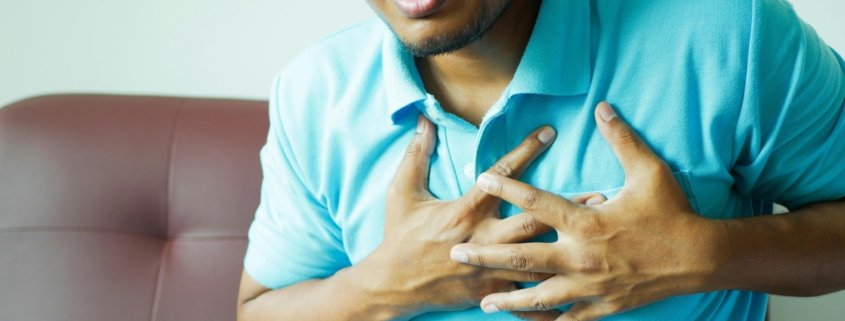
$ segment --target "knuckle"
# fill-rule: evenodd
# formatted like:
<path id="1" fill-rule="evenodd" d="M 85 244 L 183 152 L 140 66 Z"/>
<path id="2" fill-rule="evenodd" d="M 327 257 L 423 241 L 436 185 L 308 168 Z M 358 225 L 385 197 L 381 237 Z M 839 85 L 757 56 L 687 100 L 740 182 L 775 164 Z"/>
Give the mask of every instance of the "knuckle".
<path id="1" fill-rule="evenodd" d="M 423 155 L 423 151 L 425 150 L 423 144 L 421 144 L 415 140 L 408 144 L 408 148 L 405 148 L 405 155 L 406 157 L 415 158 L 419 157 Z"/>
<path id="2" fill-rule="evenodd" d="M 492 182 L 491 181 L 490 187 L 489 185 L 488 191 L 491 195 L 495 195 L 498 196 L 502 195 L 504 186 L 503 185 L 500 181 L 496 180 Z"/>
<path id="3" fill-rule="evenodd" d="M 509 260 L 509 266 L 511 269 L 524 271 L 530 269 L 533 263 L 525 251 L 521 250 L 513 250 L 508 254 Z"/>
<path id="4" fill-rule="evenodd" d="M 536 272 L 528 272 L 528 280 L 531 282 L 538 282 L 543 281 L 547 279 L 547 276 L 544 274 Z"/>
<path id="5" fill-rule="evenodd" d="M 536 209 L 541 202 L 542 197 L 539 191 L 533 189 L 523 193 L 522 197 L 521 206 L 524 209 L 529 210 Z"/>
<path id="6" fill-rule="evenodd" d="M 411 157 L 416 157 L 422 154 L 423 148 L 422 144 L 421 144 L 415 139 L 409 143 L 409 144 L 406 149 L 406 156 Z"/>
<path id="7" fill-rule="evenodd" d="M 552 309 L 553 308 L 550 304 L 548 298 L 543 295 L 539 294 L 533 294 L 531 298 L 531 306 L 534 310 L 543 311 L 548 311 Z"/>
<path id="8" fill-rule="evenodd" d="M 479 266 L 487 266 L 483 256 L 478 253 L 473 253 L 472 257 L 470 262 L 473 262 Z M 481 270 L 479 269 L 478 271 L 480 272 Z"/>
<path id="9" fill-rule="evenodd" d="M 507 177 L 511 177 L 515 172 L 515 168 L 509 159 L 503 159 L 494 164 L 492 170 L 498 174 Z"/>
<path id="10" fill-rule="evenodd" d="M 617 142 L 623 144 L 636 144 L 639 140 L 639 139 L 636 133 L 632 128 L 626 126 L 622 126 L 614 132 L 614 137 Z"/>
<path id="11" fill-rule="evenodd" d="M 539 226 L 540 222 L 535 218 L 531 217 L 528 217 L 528 218 L 522 221 L 521 228 L 522 232 L 527 236 L 531 236 L 536 235 L 539 231 Z"/>

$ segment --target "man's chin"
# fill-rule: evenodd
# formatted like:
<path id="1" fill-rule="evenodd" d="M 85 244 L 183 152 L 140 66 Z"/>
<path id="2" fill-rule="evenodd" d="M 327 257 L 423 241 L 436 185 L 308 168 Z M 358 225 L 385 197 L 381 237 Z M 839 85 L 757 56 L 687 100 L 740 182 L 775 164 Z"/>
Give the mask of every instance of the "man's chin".
<path id="1" fill-rule="evenodd" d="M 423 58 L 448 54 L 458 50 L 470 44 L 475 39 L 433 39 L 416 40 L 411 42 L 403 40 L 402 39 L 403 47 L 415 56 Z"/>

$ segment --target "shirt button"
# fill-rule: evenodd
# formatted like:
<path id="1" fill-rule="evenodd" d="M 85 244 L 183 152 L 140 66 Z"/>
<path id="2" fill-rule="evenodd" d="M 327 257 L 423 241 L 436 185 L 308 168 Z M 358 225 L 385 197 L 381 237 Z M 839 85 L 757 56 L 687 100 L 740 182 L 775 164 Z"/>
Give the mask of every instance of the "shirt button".
<path id="1" fill-rule="evenodd" d="M 463 170 L 465 175 L 466 176 L 471 179 L 474 179 L 475 177 L 475 167 L 473 163 L 468 163 L 464 166 Z"/>

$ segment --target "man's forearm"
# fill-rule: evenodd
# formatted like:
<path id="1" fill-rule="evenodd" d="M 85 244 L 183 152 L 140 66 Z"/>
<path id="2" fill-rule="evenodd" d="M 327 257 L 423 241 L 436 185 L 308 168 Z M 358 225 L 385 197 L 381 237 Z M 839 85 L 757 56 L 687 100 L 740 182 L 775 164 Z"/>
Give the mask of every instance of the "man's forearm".
<path id="1" fill-rule="evenodd" d="M 341 270 L 329 278 L 316 280 L 309 280 L 276 290 L 267 290 L 253 298 L 244 298 L 239 302 L 238 315 L 238 321 L 322 320 L 386 320 L 401 317 L 398 311 L 386 297 L 373 294 L 367 287 L 367 274 L 380 273 L 376 271 L 364 271 L 362 266 L 356 266 Z"/>
<path id="2" fill-rule="evenodd" d="M 845 220 L 845 199 L 835 202 L 819 203 L 806 206 L 788 214 L 719 221 L 724 227 L 717 258 L 722 262 L 720 270 L 716 273 L 713 284 L 720 289 L 742 289 L 791 296 L 812 296 L 825 294 L 845 289 Z"/>

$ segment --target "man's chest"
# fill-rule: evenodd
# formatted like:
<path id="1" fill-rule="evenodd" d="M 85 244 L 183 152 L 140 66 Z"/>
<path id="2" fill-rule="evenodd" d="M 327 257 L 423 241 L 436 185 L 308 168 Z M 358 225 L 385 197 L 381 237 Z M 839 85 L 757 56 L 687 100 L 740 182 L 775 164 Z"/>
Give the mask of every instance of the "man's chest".
<path id="1" fill-rule="evenodd" d="M 419 109 L 438 125 L 438 143 L 432 160 L 429 179 L 429 190 L 439 199 L 457 199 L 471 188 L 477 176 L 514 148 L 531 132 L 543 125 L 551 125 L 557 130 L 557 138 L 548 151 L 534 161 L 519 180 L 566 197 L 598 191 L 611 199 L 625 183 L 625 175 L 614 154 L 596 129 L 593 108 L 599 100 L 589 98 L 598 94 L 570 97 L 554 98 L 535 96 L 513 97 L 505 102 L 499 110 L 489 113 L 480 129 L 460 123 L 461 119 L 437 110 L 436 104 L 420 103 Z M 751 215 L 752 202 L 734 193 L 729 161 L 732 136 L 730 117 L 702 110 L 694 101 L 686 108 L 675 107 L 673 103 L 661 104 L 628 97 L 623 93 L 610 93 L 615 99 L 607 98 L 612 104 L 616 100 L 619 114 L 635 128 L 643 139 L 669 164 L 696 211 L 710 218 L 724 218 Z M 357 172 L 360 179 L 358 190 L 370 192 L 352 193 L 340 191 L 348 200 L 329 206 L 343 222 L 338 222 L 343 232 L 344 245 L 353 264 L 364 258 L 382 241 L 385 194 L 372 191 L 386 191 L 413 132 L 413 127 L 407 127 L 408 134 L 388 142 L 379 142 L 389 146 L 377 155 L 368 155 L 344 170 Z M 518 208 L 503 203 L 502 216 L 510 216 L 520 212 Z M 673 99 L 679 103 L 681 97 Z"/>

